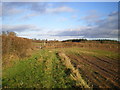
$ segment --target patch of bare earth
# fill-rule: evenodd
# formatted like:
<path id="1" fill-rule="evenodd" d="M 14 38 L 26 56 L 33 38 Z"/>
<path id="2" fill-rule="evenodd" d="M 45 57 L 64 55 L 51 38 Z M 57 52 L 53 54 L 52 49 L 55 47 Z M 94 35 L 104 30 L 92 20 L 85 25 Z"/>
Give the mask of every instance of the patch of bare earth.
<path id="1" fill-rule="evenodd" d="M 107 57 L 102 57 L 90 56 L 82 54 L 83 55 L 77 54 L 79 55 L 68 54 L 66 55 L 70 58 L 71 62 L 74 66 L 75 67 L 78 69 L 79 69 L 79 71 L 82 76 L 83 78 L 84 76 L 84 80 L 90 84 L 91 86 L 101 88 L 120 88 L 119 81 L 120 83 L 118 73 L 118 65 L 117 60 L 113 60 Z"/>

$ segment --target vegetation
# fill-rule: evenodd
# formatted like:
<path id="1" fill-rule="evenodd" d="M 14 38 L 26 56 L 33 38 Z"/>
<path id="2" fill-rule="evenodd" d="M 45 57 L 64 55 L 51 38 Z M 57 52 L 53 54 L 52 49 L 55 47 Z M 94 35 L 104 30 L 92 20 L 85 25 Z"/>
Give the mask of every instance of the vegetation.
<path id="1" fill-rule="evenodd" d="M 106 39 L 101 39 L 93 40 L 81 39 L 71 39 L 69 40 L 65 40 L 62 42 L 85 42 L 98 43 L 119 43 L 119 41 Z"/>
<path id="2" fill-rule="evenodd" d="M 87 39 L 72 39 L 68 40 L 64 40 L 63 42 L 76 42 L 87 41 Z"/>
<path id="3" fill-rule="evenodd" d="M 119 76 L 117 75 L 118 71 L 118 65 L 117 63 L 119 59 L 118 47 L 120 43 L 116 41 L 102 40 L 93 40 L 79 39 L 62 41 L 58 41 L 36 40 L 37 39 L 32 40 L 24 38 L 19 37 L 18 38 L 14 32 L 3 32 L 2 36 L 3 56 L 3 68 L 2 87 L 5 88 L 115 88 L 120 88 L 120 85 L 118 84 L 119 80 Z"/>
<path id="4" fill-rule="evenodd" d="M 74 81 L 70 79 L 69 75 L 65 72 L 66 68 L 60 61 L 55 52 L 50 52 L 47 50 L 41 50 L 35 54 L 30 58 L 26 59 L 28 60 L 17 61 L 14 66 L 8 69 L 3 71 L 3 87 L 6 88 L 38 88 L 69 88 L 73 86 L 75 82 Z"/>
<path id="5" fill-rule="evenodd" d="M 29 39 L 18 37 L 17 38 L 16 33 L 12 32 L 3 32 L 2 35 L 2 51 L 3 61 L 3 65 L 7 63 L 9 63 L 10 60 L 14 57 L 19 58 L 23 58 L 27 56 L 28 52 L 32 47 L 32 41 Z"/>
<path id="6" fill-rule="evenodd" d="M 17 37 L 15 33 L 13 32 L 9 32 L 7 33 L 2 35 L 2 47 L 3 45 L 2 50 L 3 48 L 2 52 L 3 50 L 3 55 L 6 54 L 16 53 L 18 56 L 23 57 L 24 57 L 25 54 L 26 56 L 27 49 L 31 48 L 31 40 L 24 38 Z"/>

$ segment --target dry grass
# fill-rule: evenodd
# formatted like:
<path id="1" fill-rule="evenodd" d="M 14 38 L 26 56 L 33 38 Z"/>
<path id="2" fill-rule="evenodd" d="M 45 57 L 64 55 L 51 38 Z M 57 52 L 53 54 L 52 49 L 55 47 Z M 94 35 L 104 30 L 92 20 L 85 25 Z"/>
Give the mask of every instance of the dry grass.
<path id="1" fill-rule="evenodd" d="M 75 68 L 72 64 L 69 58 L 70 57 L 68 57 L 63 53 L 59 53 L 59 56 L 62 57 L 62 60 L 64 64 L 67 68 L 71 70 L 71 78 L 76 81 L 76 86 L 79 86 L 85 88 L 91 88 L 89 86 L 81 76 L 77 68 L 76 70 Z"/>
<path id="2" fill-rule="evenodd" d="M 7 33 L 9 34 L 2 35 L 2 59 L 3 65 L 10 63 L 12 59 L 25 58 L 23 57 L 30 56 L 27 54 L 31 54 L 27 52 L 31 52 L 32 45 L 32 41 L 29 39 L 18 37 L 11 33 Z"/>

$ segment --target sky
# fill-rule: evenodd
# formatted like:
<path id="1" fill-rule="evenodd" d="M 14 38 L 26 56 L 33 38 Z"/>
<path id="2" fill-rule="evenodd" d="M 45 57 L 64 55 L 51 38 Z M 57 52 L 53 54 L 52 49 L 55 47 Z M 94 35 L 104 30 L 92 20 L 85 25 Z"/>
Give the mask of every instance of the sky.
<path id="1" fill-rule="evenodd" d="M 3 2 L 2 5 L 2 13 L 0 13 L 0 17 L 2 17 L 2 31 L 13 31 L 17 33 L 17 36 L 34 39 L 33 38 L 39 39 L 58 40 L 62 40 L 80 38 L 108 38 L 117 39 L 118 37 L 118 3 L 116 2 Z"/>

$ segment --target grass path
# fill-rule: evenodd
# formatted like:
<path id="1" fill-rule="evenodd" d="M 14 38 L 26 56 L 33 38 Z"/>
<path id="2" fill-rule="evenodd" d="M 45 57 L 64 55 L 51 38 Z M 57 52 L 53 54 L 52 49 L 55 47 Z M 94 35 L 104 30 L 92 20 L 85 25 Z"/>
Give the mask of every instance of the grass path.
<path id="1" fill-rule="evenodd" d="M 62 63 L 57 55 L 57 53 L 55 52 L 50 51 L 46 50 L 43 49 L 38 52 L 31 57 L 25 60 L 21 60 L 16 62 L 13 66 L 4 70 L 3 71 L 3 78 L 2 80 L 3 84 L 3 88 L 69 88 L 74 86 L 75 84 L 75 83 L 66 72 L 67 69 L 66 68 Z"/>

